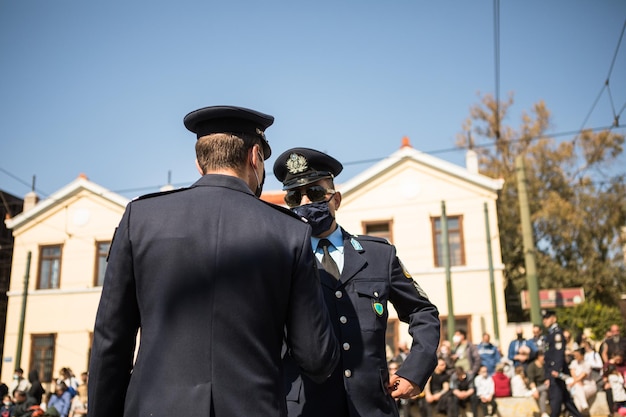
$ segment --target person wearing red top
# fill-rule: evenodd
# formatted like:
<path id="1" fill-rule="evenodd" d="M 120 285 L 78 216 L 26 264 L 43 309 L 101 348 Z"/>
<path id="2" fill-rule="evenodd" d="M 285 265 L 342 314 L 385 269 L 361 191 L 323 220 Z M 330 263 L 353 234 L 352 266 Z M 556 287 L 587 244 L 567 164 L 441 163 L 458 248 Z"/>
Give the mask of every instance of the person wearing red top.
<path id="1" fill-rule="evenodd" d="M 496 370 L 492 377 L 494 382 L 495 391 L 494 396 L 498 398 L 501 397 L 510 397 L 511 395 L 510 379 L 504 372 L 504 364 L 498 363 L 496 366 Z"/>

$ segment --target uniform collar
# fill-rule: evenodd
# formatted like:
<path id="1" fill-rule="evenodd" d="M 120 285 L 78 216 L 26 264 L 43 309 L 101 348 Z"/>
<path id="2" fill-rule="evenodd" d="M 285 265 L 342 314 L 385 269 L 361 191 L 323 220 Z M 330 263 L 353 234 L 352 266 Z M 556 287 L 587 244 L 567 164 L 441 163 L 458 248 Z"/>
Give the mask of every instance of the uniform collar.
<path id="1" fill-rule="evenodd" d="M 205 174 L 190 187 L 210 186 L 230 188 L 231 189 L 243 192 L 248 194 L 255 195 L 248 186 L 241 178 L 233 176 L 220 174 Z"/>
<path id="2" fill-rule="evenodd" d="M 343 254 L 344 249 L 343 242 L 343 236 L 341 228 L 338 225 L 335 230 L 328 236 L 324 238 L 330 241 L 330 242 L 339 252 Z M 322 238 L 312 236 L 311 239 L 312 246 L 314 250 L 318 250 L 317 249 L 319 242 Z"/>

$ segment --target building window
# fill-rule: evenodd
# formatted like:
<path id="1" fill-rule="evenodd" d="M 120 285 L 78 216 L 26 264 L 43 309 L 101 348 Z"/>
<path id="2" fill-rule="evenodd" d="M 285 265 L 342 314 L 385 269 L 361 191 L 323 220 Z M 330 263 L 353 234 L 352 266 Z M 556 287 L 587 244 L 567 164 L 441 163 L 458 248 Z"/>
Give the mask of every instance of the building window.
<path id="1" fill-rule="evenodd" d="M 54 334 L 31 335 L 31 357 L 30 370 L 38 370 L 41 383 L 49 383 L 53 381 L 53 368 L 55 352 L 55 345 L 56 335 Z"/>
<path id="2" fill-rule="evenodd" d="M 37 289 L 52 289 L 59 288 L 60 278 L 61 254 L 61 245 L 55 245 L 53 246 L 44 246 L 40 248 L 39 278 L 38 281 Z"/>
<path id="3" fill-rule="evenodd" d="M 392 220 L 386 221 L 377 221 L 363 222 L 362 226 L 364 234 L 378 237 L 386 239 L 388 242 L 392 243 L 392 239 L 391 230 Z"/>
<path id="4" fill-rule="evenodd" d="M 95 281 L 95 286 L 103 286 L 104 279 L 107 263 L 107 258 L 111 242 L 97 242 L 96 265 Z"/>
<path id="5" fill-rule="evenodd" d="M 472 341 L 471 315 L 463 315 L 461 316 L 454 316 L 454 331 L 461 329 L 465 331 L 467 335 L 467 340 L 471 342 Z M 448 328 L 448 316 L 439 316 L 441 329 L 440 334 L 441 339 L 440 342 L 443 340 L 447 340 Z"/>
<path id="6" fill-rule="evenodd" d="M 463 235 L 463 216 L 447 216 L 448 237 L 450 260 L 450 266 L 454 266 L 465 265 L 465 259 Z M 443 236 L 441 228 L 441 217 L 431 217 L 433 237 L 434 257 L 435 267 L 444 267 L 443 250 Z"/>

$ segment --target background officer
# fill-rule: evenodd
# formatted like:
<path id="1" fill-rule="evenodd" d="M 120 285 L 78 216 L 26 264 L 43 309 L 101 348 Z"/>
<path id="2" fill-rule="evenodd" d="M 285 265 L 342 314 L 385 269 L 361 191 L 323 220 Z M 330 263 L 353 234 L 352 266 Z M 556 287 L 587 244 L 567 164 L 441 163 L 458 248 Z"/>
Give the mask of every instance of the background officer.
<path id="1" fill-rule="evenodd" d="M 556 312 L 552 310 L 545 310 L 543 316 L 543 324 L 548 333 L 545 339 L 545 360 L 544 369 L 546 377 L 549 381 L 549 389 L 548 393 L 551 412 L 550 417 L 560 417 L 562 405 L 566 408 L 571 416 L 576 417 L 582 417 L 582 415 L 575 405 L 567 388 L 565 380 L 569 377 L 569 369 L 567 365 L 565 354 L 565 340 L 563 334 L 563 330 L 558 326 Z"/>
<path id="2" fill-rule="evenodd" d="M 258 199 L 252 190 L 259 194 L 264 176 L 264 160 L 271 152 L 263 131 L 273 123 L 273 117 L 239 107 L 219 106 L 200 109 L 185 116 L 185 126 L 197 135 L 196 151 L 197 165 L 202 177 L 190 187 L 146 196 L 128 204 L 113 240 L 95 325 L 89 380 L 89 417 L 138 416 L 285 416 L 286 408 L 282 392 L 281 351 L 284 335 L 292 354 L 303 373 L 316 380 L 325 380 L 339 360 L 338 345 L 325 307 L 310 243 L 310 227 L 287 210 L 279 209 Z M 136 336 L 141 327 L 138 357 L 133 364 Z"/>
<path id="3" fill-rule="evenodd" d="M 306 148 L 293 148 L 280 155 L 274 165 L 274 174 L 284 185 L 286 204 L 309 221 L 313 231 L 312 244 L 319 262 L 321 282 L 327 306 L 330 312 L 336 334 L 342 346 L 341 362 L 329 379 L 321 385 L 312 383 L 308 377 L 301 375 L 294 366 L 287 366 L 287 408 L 290 416 L 352 416 L 398 416 L 394 399 L 411 397 L 420 393 L 437 363 L 436 352 L 440 335 L 440 325 L 437 309 L 399 261 L 394 247 L 382 238 L 352 235 L 337 225 L 334 214 L 341 204 L 341 193 L 335 190 L 333 179 L 343 168 L 339 161 L 321 152 Z M 387 301 L 394 305 L 400 319 L 408 323 L 413 342 L 409 353 L 395 374 L 390 377 L 387 369 L 385 336 L 388 316 Z"/>

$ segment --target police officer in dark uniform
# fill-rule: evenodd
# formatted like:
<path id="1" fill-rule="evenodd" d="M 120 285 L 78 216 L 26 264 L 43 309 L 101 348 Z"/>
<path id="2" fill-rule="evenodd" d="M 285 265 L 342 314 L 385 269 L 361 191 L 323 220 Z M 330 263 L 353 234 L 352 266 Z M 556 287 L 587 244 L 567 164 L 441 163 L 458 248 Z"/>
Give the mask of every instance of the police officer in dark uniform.
<path id="1" fill-rule="evenodd" d="M 572 417 L 582 417 L 582 415 L 576 406 L 567 388 L 565 380 L 570 376 L 565 354 L 565 340 L 563 334 L 563 330 L 558 326 L 556 312 L 552 310 L 545 310 L 543 314 L 543 324 L 548 333 L 545 338 L 545 364 L 544 366 L 546 377 L 549 381 L 549 389 L 548 393 L 551 412 L 551 417 L 559 417 L 561 413 L 561 409 L 563 405 Z"/>
<path id="2" fill-rule="evenodd" d="M 285 341 L 302 372 L 317 381 L 326 380 L 339 360 L 339 348 L 324 302 L 310 242 L 310 227 L 288 210 L 258 200 L 265 174 L 264 161 L 271 151 L 263 131 L 274 122 L 271 116 L 240 107 L 218 106 L 196 110 L 185 117 L 185 126 L 197 135 L 196 149 L 197 165 L 202 177 L 191 187 L 145 196 L 129 203 L 113 239 L 95 325 L 90 366 L 89 417 L 186 416 L 240 417 L 245 416 L 286 416 L 286 406 L 283 391 L 281 350 Z M 133 361 L 136 337 L 141 328 L 137 359 Z"/>
<path id="3" fill-rule="evenodd" d="M 322 384 L 316 384 L 290 364 L 293 358 L 286 357 L 286 376 L 287 404 L 289 416 L 339 417 L 376 416 L 398 416 L 395 399 L 410 398 L 420 394 L 437 363 L 436 351 L 441 333 L 437 310 L 398 259 L 395 248 L 383 238 L 352 235 L 337 225 L 334 214 L 341 204 L 341 193 L 335 190 L 333 179 L 343 170 L 341 163 L 327 154 L 309 148 L 293 148 L 280 155 L 274 163 L 274 176 L 283 183 L 286 204 L 309 221 L 313 231 L 312 245 L 319 263 L 321 284 L 337 337 L 341 345 L 341 362 L 328 380 Z M 413 342 L 409 353 L 395 374 L 390 377 L 387 366 L 385 337 L 388 317 L 387 302 L 391 302 L 401 320 L 408 323 Z"/>

